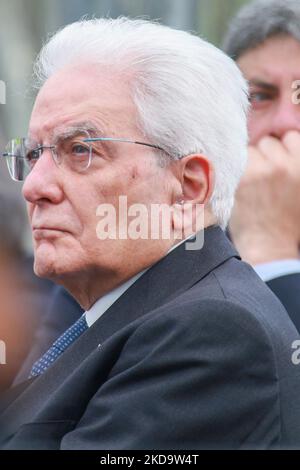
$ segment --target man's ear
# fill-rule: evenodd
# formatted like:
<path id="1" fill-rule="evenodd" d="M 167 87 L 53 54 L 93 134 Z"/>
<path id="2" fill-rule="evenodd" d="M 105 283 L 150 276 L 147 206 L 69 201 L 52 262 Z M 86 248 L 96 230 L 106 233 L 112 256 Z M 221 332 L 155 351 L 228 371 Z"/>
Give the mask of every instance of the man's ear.
<path id="1" fill-rule="evenodd" d="M 172 226 L 175 239 L 179 239 L 183 240 L 192 234 L 198 232 L 206 226 L 210 225 L 214 219 L 210 211 L 209 203 L 214 187 L 214 171 L 213 166 L 209 160 L 204 155 L 198 154 L 193 154 L 184 157 L 180 160 L 176 162 L 176 167 L 174 166 L 177 184 L 176 189 L 174 193 L 175 199 L 172 222 Z"/>
<path id="2" fill-rule="evenodd" d="M 212 164 L 206 157 L 200 154 L 192 154 L 181 159 L 181 174 L 182 196 L 183 202 L 188 202 L 202 204 L 207 204 L 211 197 L 214 186 L 214 173 Z"/>

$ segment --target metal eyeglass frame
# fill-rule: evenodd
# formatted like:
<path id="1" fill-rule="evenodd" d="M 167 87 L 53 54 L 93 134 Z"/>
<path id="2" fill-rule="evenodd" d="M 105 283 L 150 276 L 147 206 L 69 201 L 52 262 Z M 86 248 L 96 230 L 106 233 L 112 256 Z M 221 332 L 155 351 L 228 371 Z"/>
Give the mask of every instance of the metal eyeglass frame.
<path id="1" fill-rule="evenodd" d="M 124 138 L 106 137 L 89 137 L 81 140 L 86 143 L 93 142 L 101 141 L 114 142 L 121 142 L 128 143 L 145 146 L 159 150 L 170 156 L 168 152 L 161 147 L 157 145 L 148 143 Z M 47 149 L 51 150 L 52 157 L 55 163 L 58 164 L 53 154 L 53 150 L 56 150 L 56 145 L 52 145 L 48 146 L 38 145 L 34 150 L 42 150 Z M 12 157 L 16 157 L 26 159 L 26 157 L 19 156 L 6 152 L 2 153 L 2 158 Z M 16 181 L 25 181 L 23 180 L 15 180 L 12 175 L 8 165 L 8 167 L 11 178 Z M 87 169 L 90 167 L 91 159 L 90 162 L 86 168 Z M 38 156 L 37 161 L 39 157 Z"/>
<path id="2" fill-rule="evenodd" d="M 162 151 L 166 153 L 167 153 L 163 148 L 157 145 L 143 142 L 137 141 L 132 140 L 123 138 L 105 137 L 94 137 L 96 138 L 91 138 L 83 139 L 83 142 L 90 142 L 103 141 L 122 142 L 129 143 L 151 147 Z"/>

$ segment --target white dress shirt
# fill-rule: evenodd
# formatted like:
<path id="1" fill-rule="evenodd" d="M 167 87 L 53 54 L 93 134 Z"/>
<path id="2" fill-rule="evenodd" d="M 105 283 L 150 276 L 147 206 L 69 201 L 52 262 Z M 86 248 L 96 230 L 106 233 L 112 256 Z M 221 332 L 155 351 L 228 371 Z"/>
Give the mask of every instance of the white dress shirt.
<path id="1" fill-rule="evenodd" d="M 104 314 L 107 309 L 132 285 L 138 278 L 142 276 L 146 270 L 143 270 L 116 288 L 106 294 L 95 302 L 90 309 L 85 312 L 86 321 L 89 327 Z"/>
<path id="2" fill-rule="evenodd" d="M 298 273 L 300 273 L 300 259 L 284 259 L 286 260 L 281 260 L 264 263 L 253 266 L 256 272 L 265 283 L 273 279 L 283 276 Z"/>

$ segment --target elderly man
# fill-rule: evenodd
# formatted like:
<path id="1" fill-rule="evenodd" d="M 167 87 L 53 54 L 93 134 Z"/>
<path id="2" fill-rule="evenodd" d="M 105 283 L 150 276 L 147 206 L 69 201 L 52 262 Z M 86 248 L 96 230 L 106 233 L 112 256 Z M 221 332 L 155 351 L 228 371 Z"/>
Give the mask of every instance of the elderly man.
<path id="1" fill-rule="evenodd" d="M 236 61 L 250 85 L 251 110 L 249 120 L 250 145 L 249 150 L 249 165 L 238 190 L 230 227 L 232 238 L 242 257 L 254 266 L 258 273 L 281 300 L 299 331 L 300 327 L 300 262 L 299 257 L 300 235 L 300 115 L 298 81 L 300 77 L 300 2 L 296 0 L 258 0 L 241 9 L 232 21 L 224 41 L 224 49 Z"/>
<path id="2" fill-rule="evenodd" d="M 36 273 L 66 287 L 86 311 L 83 315 L 32 368 L 29 379 L 12 390 L 2 404 L 0 443 L 4 449 L 155 449 L 275 447 L 298 445 L 300 432 L 300 368 L 298 364 L 297 333 L 281 305 L 248 264 L 243 263 L 223 232 L 230 214 L 234 193 L 245 164 L 247 95 L 245 83 L 235 63 L 216 48 L 189 34 L 145 21 L 123 19 L 97 19 L 75 23 L 58 32 L 43 48 L 35 68 L 41 85 L 30 120 L 28 139 L 13 140 L 7 147 L 6 156 L 12 178 L 24 181 L 23 194 L 27 201 L 34 242 Z M 157 213 L 164 229 L 157 235 L 147 225 L 154 220 L 152 209 L 159 206 Z M 140 207 L 143 221 L 134 231 L 130 224 Z M 128 210 L 128 220 L 121 209 L 125 197 Z M 162 216 L 166 207 L 171 209 L 169 218 Z"/>

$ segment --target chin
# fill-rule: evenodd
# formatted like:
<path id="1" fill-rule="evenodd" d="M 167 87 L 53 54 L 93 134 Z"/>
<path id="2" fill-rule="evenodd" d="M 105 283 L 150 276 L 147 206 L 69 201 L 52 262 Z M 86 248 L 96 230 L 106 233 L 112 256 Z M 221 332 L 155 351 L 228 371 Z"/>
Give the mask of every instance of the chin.
<path id="1" fill-rule="evenodd" d="M 47 243 L 43 243 L 35 248 L 34 261 L 34 271 L 37 276 L 43 278 L 56 279 L 59 269 L 59 257 L 54 247 Z"/>
<path id="2" fill-rule="evenodd" d="M 35 260 L 34 263 L 34 273 L 39 277 L 43 278 L 54 279 L 56 276 L 56 270 L 55 266 L 44 261 L 40 262 L 39 260 Z"/>
<path id="3" fill-rule="evenodd" d="M 78 261 L 74 255 L 74 250 L 66 246 L 62 247 L 58 246 L 46 241 L 35 246 L 34 255 L 34 272 L 38 277 L 50 279 L 57 284 L 63 284 L 68 278 L 73 276 L 78 270 Z"/>

